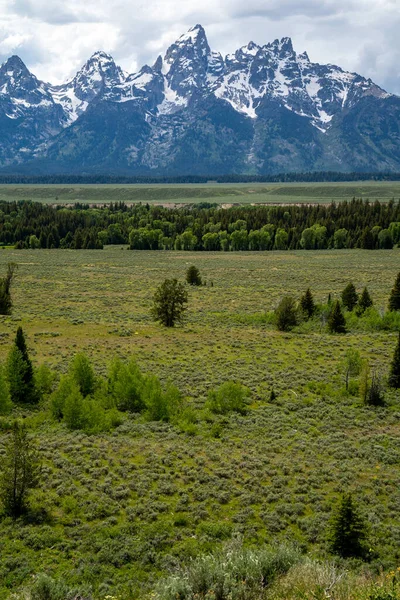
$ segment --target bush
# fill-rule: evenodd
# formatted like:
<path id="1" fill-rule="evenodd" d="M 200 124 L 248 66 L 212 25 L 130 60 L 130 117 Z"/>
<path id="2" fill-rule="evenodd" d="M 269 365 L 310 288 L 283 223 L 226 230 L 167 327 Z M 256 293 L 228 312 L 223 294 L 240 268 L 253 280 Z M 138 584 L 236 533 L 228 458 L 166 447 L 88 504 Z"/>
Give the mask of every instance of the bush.
<path id="1" fill-rule="evenodd" d="M 249 394 L 249 390 L 241 384 L 230 381 L 224 383 L 215 390 L 209 392 L 206 404 L 206 408 L 217 414 L 227 414 L 231 412 L 237 412 L 241 414 L 246 414 L 246 401 Z"/>
<path id="2" fill-rule="evenodd" d="M 79 387 L 81 393 L 85 397 L 93 393 L 95 388 L 95 374 L 87 356 L 83 353 L 77 353 L 75 356 L 70 366 L 69 371 L 72 378 Z"/>
<path id="3" fill-rule="evenodd" d="M 39 473 L 39 469 L 38 456 L 28 435 L 25 425 L 15 421 L 10 438 L 7 440 L 5 455 L 2 460 L 0 482 L 0 497 L 6 514 L 15 518 L 23 514 L 27 507 L 29 490 L 37 485 Z"/>
<path id="4" fill-rule="evenodd" d="M 163 391 L 160 381 L 156 376 L 146 376 L 143 388 L 143 397 L 146 408 L 145 414 L 145 418 L 150 421 L 162 421 L 167 422 L 173 419 L 182 410 L 183 402 L 182 396 L 176 387 L 169 383 L 165 391 Z"/>
<path id="5" fill-rule="evenodd" d="M 275 311 L 275 315 L 276 321 L 277 326 L 280 331 L 288 331 L 297 325 L 298 321 L 296 307 L 296 302 L 292 297 L 286 296 L 283 297 Z"/>
<path id="6" fill-rule="evenodd" d="M 160 583 L 154 598 L 158 600 L 192 600 L 196 598 L 200 600 L 212 599 L 225 600 L 258 600 L 263 597 L 265 588 L 271 584 L 275 578 L 287 572 L 291 566 L 300 561 L 300 555 L 295 549 L 284 546 L 274 548 L 270 547 L 253 550 L 240 547 L 228 549 L 218 554 L 201 556 L 187 566 L 182 568 L 177 576 L 172 577 Z"/>
<path id="7" fill-rule="evenodd" d="M 128 363 L 124 363 L 119 359 L 115 359 L 111 364 L 109 371 L 108 384 L 109 391 L 115 402 L 118 409 L 123 411 L 138 412 L 144 409 L 145 405 L 143 398 L 143 392 L 144 378 L 139 368 L 132 359 Z"/>

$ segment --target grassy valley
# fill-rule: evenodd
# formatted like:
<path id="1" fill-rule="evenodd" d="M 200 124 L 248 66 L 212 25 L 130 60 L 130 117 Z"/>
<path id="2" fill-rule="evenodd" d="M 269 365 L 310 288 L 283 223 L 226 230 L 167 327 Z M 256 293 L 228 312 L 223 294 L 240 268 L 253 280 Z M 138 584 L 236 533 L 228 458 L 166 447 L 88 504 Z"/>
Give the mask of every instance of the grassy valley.
<path id="1" fill-rule="evenodd" d="M 187 398 L 187 415 L 176 423 L 147 422 L 142 416 L 125 414 L 122 424 L 110 432 L 90 435 L 82 431 L 71 431 L 51 417 L 46 398 L 38 409 L 15 408 L 28 425 L 39 450 L 43 469 L 38 488 L 32 492 L 30 514 L 16 522 L 4 517 L 0 523 L 0 597 L 25 598 L 43 573 L 87 599 L 182 598 L 167 591 L 173 584 L 159 584 L 180 567 L 207 554 L 240 547 L 260 549 L 269 544 L 289 544 L 296 548 L 297 558 L 288 559 L 289 574 L 261 592 L 268 598 L 302 599 L 320 597 L 331 585 L 335 599 L 373 598 L 374 589 L 390 591 L 391 580 L 378 575 L 397 568 L 400 557 L 400 473 L 399 469 L 400 405 L 397 391 L 386 392 L 386 407 L 365 407 L 358 394 L 357 378 L 346 395 L 341 363 L 348 348 L 357 349 L 370 366 L 386 377 L 396 343 L 396 322 L 386 330 L 374 321 L 347 316 L 348 334 L 332 336 L 318 317 L 288 333 L 278 332 L 269 315 L 285 293 L 298 298 L 310 286 L 317 302 L 326 303 L 329 293 L 335 300 L 348 282 L 353 280 L 359 292 L 367 285 L 378 313 L 384 311 L 400 262 L 400 250 L 361 250 L 237 253 L 137 252 L 109 246 L 103 251 L 77 250 L 1 250 L 1 271 L 11 260 L 18 264 L 12 316 L 1 317 L 0 358 L 5 361 L 19 324 L 26 333 L 30 355 L 35 367 L 45 363 L 59 376 L 66 372 L 73 355 L 82 351 L 89 357 L 98 377 L 105 377 L 112 357 L 134 358 L 142 372 L 156 374 L 165 385 L 170 379 Z M 327 542 L 327 526 L 340 494 L 352 490 L 369 525 L 370 561 L 333 565 Z M 168 330 L 153 322 L 150 315 L 153 292 L 166 276 L 183 280 L 188 265 L 197 265 L 206 284 L 189 290 L 189 307 L 185 324 Z M 250 393 L 247 414 L 213 415 L 204 410 L 208 392 L 230 379 L 248 386 Z M 2 444 L 8 434 L 10 417 L 2 417 Z M 259 593 L 238 598 L 261 598 Z M 398 596 L 378 596 L 388 600 Z"/>

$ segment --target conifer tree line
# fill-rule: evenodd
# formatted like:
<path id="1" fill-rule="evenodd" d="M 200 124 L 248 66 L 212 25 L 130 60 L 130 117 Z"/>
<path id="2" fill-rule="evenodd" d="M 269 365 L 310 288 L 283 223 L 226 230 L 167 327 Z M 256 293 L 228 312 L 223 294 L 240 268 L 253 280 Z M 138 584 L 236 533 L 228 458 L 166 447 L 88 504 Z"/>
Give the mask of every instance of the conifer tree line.
<path id="1" fill-rule="evenodd" d="M 0 245 L 12 245 L 18 248 L 45 248 L 100 249 L 105 245 L 128 244 L 132 250 L 245 251 L 296 250 L 361 248 L 366 249 L 390 249 L 400 243 L 400 202 L 375 203 L 354 199 L 351 201 L 328 205 L 240 206 L 227 209 L 208 203 L 171 208 L 141 204 L 128 206 L 122 202 L 94 208 L 83 204 L 56 207 L 28 201 L 14 202 L 0 202 Z"/>

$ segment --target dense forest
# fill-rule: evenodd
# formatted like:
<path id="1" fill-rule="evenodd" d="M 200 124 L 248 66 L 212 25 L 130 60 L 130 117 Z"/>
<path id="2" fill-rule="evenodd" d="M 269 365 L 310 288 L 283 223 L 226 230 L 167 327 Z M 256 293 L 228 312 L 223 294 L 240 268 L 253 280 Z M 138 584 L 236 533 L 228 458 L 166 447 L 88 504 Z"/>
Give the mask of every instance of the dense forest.
<path id="1" fill-rule="evenodd" d="M 0 176 L 0 184 L 174 184 L 188 184 L 207 183 L 211 180 L 216 183 L 280 183 L 303 182 L 343 182 L 366 181 L 400 181 L 400 173 L 390 172 L 356 172 L 350 173 L 330 171 L 322 172 L 286 173 L 271 175 L 242 175 L 238 174 L 214 176 L 202 175 L 196 175 L 155 177 L 150 175 L 137 176 L 105 175 L 72 175 L 65 174 L 41 175 L 7 174 L 3 172 Z"/>
<path id="2" fill-rule="evenodd" d="M 101 249 L 104 245 L 129 244 L 131 249 L 148 250 L 250 251 L 342 248 L 389 249 L 400 242 L 400 202 L 378 203 L 354 199 L 350 202 L 329 205 L 243 206 L 226 209 L 207 203 L 176 208 L 168 208 L 143 204 L 128 206 L 122 202 L 96 208 L 76 203 L 73 207 L 56 207 L 25 201 L 9 203 L 0 201 L 0 245 L 13 245 L 17 248 L 44 248 Z"/>

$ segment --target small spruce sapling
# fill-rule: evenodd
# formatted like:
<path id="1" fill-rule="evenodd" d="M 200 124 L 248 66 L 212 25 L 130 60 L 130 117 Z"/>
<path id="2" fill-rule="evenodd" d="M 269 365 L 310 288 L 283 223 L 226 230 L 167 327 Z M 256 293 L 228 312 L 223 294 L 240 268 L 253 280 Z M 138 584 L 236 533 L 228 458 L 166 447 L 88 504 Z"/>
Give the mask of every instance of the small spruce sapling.
<path id="1" fill-rule="evenodd" d="M 391 388 L 400 389 L 400 331 L 399 333 L 398 339 L 397 343 L 390 368 L 388 383 Z"/>
<path id="2" fill-rule="evenodd" d="M 342 496 L 338 506 L 332 515 L 328 533 L 328 539 L 331 552 L 344 558 L 364 558 L 367 553 L 366 538 L 367 540 L 367 527 L 365 522 L 361 515 L 358 507 L 353 498 L 351 493 L 347 493 Z"/>
<path id="3" fill-rule="evenodd" d="M 367 288 L 365 287 L 359 299 L 358 305 L 357 308 L 357 313 L 360 314 L 364 313 L 366 309 L 367 309 L 372 306 L 373 306 L 373 302 Z"/>
<path id="4" fill-rule="evenodd" d="M 358 300 L 358 295 L 355 288 L 354 284 L 351 282 L 346 286 L 342 292 L 341 296 L 343 305 L 351 312 L 357 304 Z"/>
<path id="5" fill-rule="evenodd" d="M 199 269 L 196 266 L 192 265 L 187 269 L 186 276 L 186 280 L 189 285 L 196 286 L 201 286 L 202 284 L 202 279 L 200 275 Z"/>
<path id="6" fill-rule="evenodd" d="M 339 301 L 337 300 L 334 305 L 333 309 L 332 309 L 328 319 L 328 328 L 331 333 L 346 333 L 346 326 L 345 319 L 343 315 Z"/>
<path id="7" fill-rule="evenodd" d="M 313 297 L 311 290 L 308 288 L 300 300 L 300 305 L 303 313 L 306 315 L 307 319 L 310 319 L 313 315 L 316 309 L 315 303 Z"/>
<path id="8" fill-rule="evenodd" d="M 395 311 L 400 310 L 400 272 L 399 272 L 396 278 L 394 286 L 392 290 L 391 291 L 389 299 L 389 310 L 391 311 Z"/>

